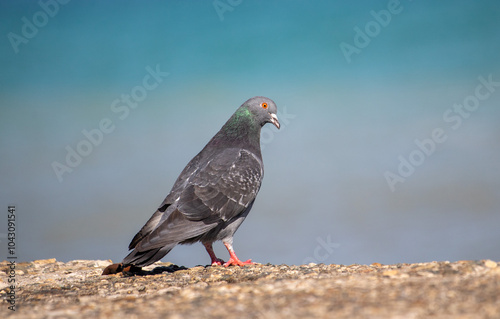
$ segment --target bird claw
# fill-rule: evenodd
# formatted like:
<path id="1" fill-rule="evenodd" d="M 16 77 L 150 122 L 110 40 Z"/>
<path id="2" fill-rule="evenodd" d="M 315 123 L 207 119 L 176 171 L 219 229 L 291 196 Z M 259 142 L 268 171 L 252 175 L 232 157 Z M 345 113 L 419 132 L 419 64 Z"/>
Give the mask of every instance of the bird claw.
<path id="1" fill-rule="evenodd" d="M 218 259 L 212 261 L 211 266 L 219 266 L 224 264 L 225 263 L 224 260 L 223 260 L 219 258 L 216 258 Z"/>
<path id="2" fill-rule="evenodd" d="M 224 267 L 227 267 L 232 265 L 243 266 L 248 265 L 252 265 L 255 263 L 251 262 L 251 259 L 244 261 L 244 262 L 238 259 L 229 258 L 231 259 L 228 262 L 224 263 Z"/>

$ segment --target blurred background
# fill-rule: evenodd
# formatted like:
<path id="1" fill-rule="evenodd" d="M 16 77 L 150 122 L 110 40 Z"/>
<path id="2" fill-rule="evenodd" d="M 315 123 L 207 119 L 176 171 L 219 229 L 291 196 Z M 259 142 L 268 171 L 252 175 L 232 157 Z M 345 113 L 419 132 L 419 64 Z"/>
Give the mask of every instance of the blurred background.
<path id="1" fill-rule="evenodd" d="M 16 251 L 19 261 L 52 258 L 62 261 L 77 259 L 111 259 L 118 263 L 127 253 L 128 244 L 166 196 L 180 172 L 245 100 L 256 95 L 268 96 L 277 102 L 282 129 L 278 131 L 267 124 L 261 135 L 266 175 L 252 212 L 235 235 L 235 249 L 240 259 L 272 264 L 333 263 L 337 264 L 419 262 L 437 260 L 500 259 L 500 62 L 500 3 L 496 1 L 318 1 L 68 1 L 0 1 L 0 143 L 0 261 L 7 257 L 7 205 L 16 205 Z M 188 266 L 210 263 L 202 244 L 177 247 L 162 260 Z M 220 242 L 215 251 L 224 260 L 229 256 Z"/>

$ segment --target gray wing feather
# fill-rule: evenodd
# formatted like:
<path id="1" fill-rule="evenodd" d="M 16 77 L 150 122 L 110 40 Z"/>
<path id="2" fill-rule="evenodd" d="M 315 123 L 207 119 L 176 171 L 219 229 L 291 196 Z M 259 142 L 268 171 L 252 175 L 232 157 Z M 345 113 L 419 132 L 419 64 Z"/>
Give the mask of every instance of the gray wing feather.
<path id="1" fill-rule="evenodd" d="M 130 245 L 129 249 L 135 248 L 140 251 L 150 250 L 174 243 L 179 243 L 206 233 L 222 222 L 226 221 L 242 213 L 254 200 L 260 187 L 263 175 L 263 169 L 261 159 L 247 151 L 238 149 L 225 149 L 205 164 L 200 166 L 198 156 L 194 158 L 183 171 L 177 180 L 171 192 L 164 201 L 158 210 L 135 237 Z"/>
<path id="2" fill-rule="evenodd" d="M 211 161 L 195 176 L 188 181 L 189 185 L 180 196 L 178 210 L 190 220 L 201 220 L 217 218 L 226 221 L 240 213 L 255 199 L 261 184 L 263 172 L 261 161 L 251 153 L 244 150 L 234 149 L 227 149 L 218 155 Z"/>

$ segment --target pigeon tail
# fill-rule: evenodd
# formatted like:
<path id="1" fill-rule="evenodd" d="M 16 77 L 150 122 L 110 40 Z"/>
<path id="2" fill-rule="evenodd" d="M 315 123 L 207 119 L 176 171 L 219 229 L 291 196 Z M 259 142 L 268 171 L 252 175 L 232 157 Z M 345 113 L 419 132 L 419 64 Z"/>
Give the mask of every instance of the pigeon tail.
<path id="1" fill-rule="evenodd" d="M 144 267 L 150 265 L 164 257 L 168 253 L 173 249 L 173 247 L 177 245 L 177 243 L 172 244 L 162 247 L 144 251 L 139 251 L 135 249 L 131 252 L 123 259 L 122 263 L 124 267 L 130 265 L 141 267 Z"/>
<path id="2" fill-rule="evenodd" d="M 164 212 L 167 207 L 171 205 L 167 204 L 157 210 L 141 229 L 134 237 L 130 243 L 128 248 L 131 250 L 135 248 L 140 241 L 151 233 L 155 228 L 158 224 L 162 217 Z"/>

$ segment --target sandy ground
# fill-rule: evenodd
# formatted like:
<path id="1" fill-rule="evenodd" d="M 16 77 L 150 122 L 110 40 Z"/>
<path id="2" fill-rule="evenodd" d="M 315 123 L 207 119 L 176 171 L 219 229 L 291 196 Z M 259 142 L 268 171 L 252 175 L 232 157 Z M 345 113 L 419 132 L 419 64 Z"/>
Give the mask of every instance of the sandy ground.
<path id="1" fill-rule="evenodd" d="M 14 274 L 8 261 L 0 262 L 0 317 L 17 318 L 214 318 L 229 317 L 256 318 L 500 318 L 500 264 L 490 260 L 387 265 L 336 265 L 312 264 L 299 266 L 259 264 L 242 267 L 200 266 L 188 269 L 165 263 L 157 263 L 147 268 L 142 275 L 119 274 L 101 277 L 102 270 L 112 261 L 88 260 L 77 260 L 66 263 L 59 262 L 54 259 L 15 264 Z M 12 292 L 9 281 L 15 279 L 15 295 Z"/>

